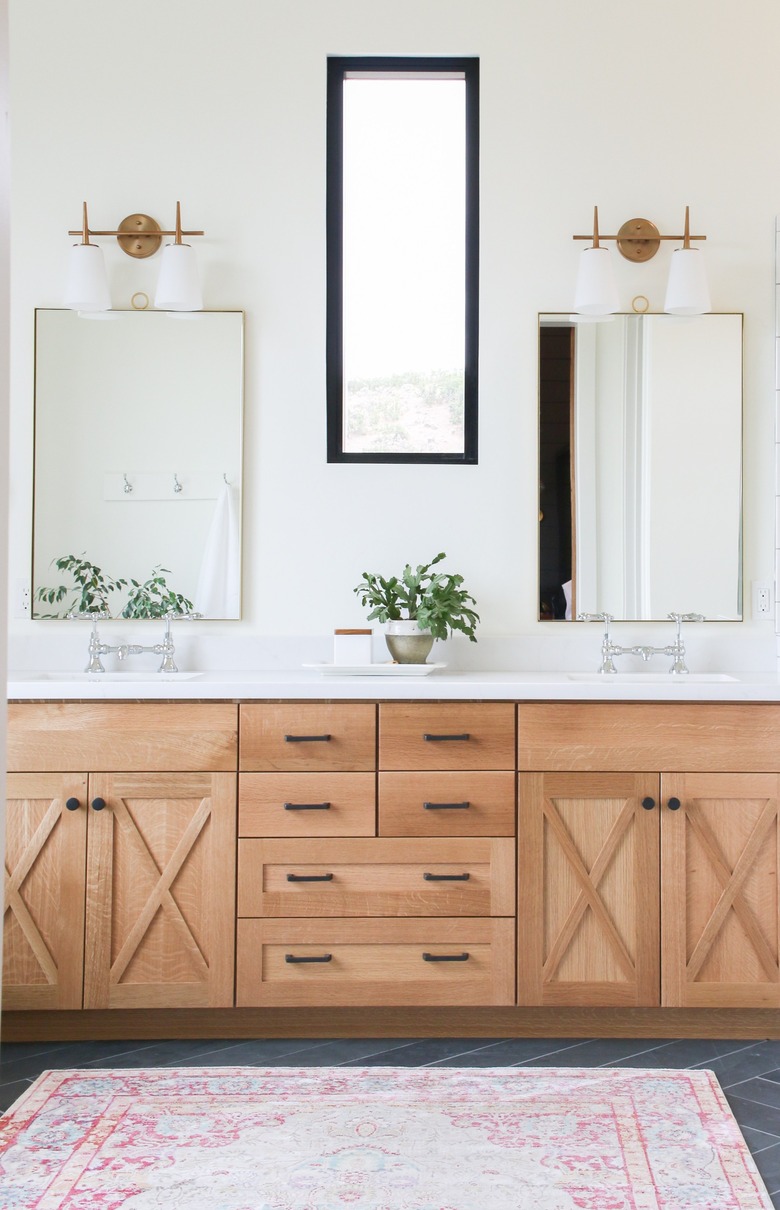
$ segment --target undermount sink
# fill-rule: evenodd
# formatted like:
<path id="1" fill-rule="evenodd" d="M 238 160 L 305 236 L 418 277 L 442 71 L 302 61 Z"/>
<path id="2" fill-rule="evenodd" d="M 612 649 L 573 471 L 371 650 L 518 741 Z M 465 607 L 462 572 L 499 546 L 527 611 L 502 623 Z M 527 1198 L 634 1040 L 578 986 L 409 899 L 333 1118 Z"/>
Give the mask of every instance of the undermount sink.
<path id="1" fill-rule="evenodd" d="M 101 673 L 75 672 L 45 672 L 25 675 L 24 679 L 31 680 L 49 680 L 53 681 L 102 683 L 107 681 L 118 682 L 132 681 L 141 682 L 175 681 L 195 679 L 201 676 L 201 672 L 140 672 L 109 671 Z"/>
<path id="2" fill-rule="evenodd" d="M 680 686 L 688 684 L 735 682 L 739 679 L 728 674 L 716 673 L 692 673 L 682 674 L 627 672 L 611 674 L 585 672 L 567 674 L 569 680 L 609 685 L 632 684 L 660 684 Z"/>

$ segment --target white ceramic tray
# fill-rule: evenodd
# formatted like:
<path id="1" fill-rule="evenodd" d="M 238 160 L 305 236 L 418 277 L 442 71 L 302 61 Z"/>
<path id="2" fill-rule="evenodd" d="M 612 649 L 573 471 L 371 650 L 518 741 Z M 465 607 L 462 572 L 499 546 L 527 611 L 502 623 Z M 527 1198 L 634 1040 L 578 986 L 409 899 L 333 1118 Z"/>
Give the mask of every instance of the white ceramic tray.
<path id="1" fill-rule="evenodd" d="M 447 667 L 446 663 L 405 664 L 389 662 L 359 665 L 338 665 L 331 663 L 303 663 L 304 668 L 316 670 L 324 675 L 339 676 L 425 676 L 438 669 Z"/>

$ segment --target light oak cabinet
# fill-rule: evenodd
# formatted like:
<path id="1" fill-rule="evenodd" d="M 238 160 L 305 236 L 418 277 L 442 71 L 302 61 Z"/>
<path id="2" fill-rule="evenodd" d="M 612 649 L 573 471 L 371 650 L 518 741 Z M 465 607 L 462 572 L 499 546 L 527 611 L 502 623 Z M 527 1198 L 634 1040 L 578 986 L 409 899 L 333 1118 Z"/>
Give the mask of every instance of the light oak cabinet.
<path id="1" fill-rule="evenodd" d="M 514 960 L 515 865 L 514 838 L 514 706 L 479 703 L 379 705 L 372 706 L 335 703 L 242 706 L 241 729 L 238 891 L 237 1006 L 510 1005 L 515 999 Z"/>
<path id="2" fill-rule="evenodd" d="M 148 1009 L 150 1036 L 167 1036 L 179 1008 L 184 1030 L 209 1018 L 204 1036 L 219 1036 L 232 1006 L 231 1029 L 254 1031 L 369 1029 L 388 1036 L 418 1029 L 427 1007 L 437 1008 L 427 1027 L 497 1035 L 550 1030 L 561 1036 L 618 1030 L 638 1036 L 769 1036 L 780 1017 L 780 705 L 755 703 L 413 702 L 284 702 L 241 703 L 17 703 L 10 708 L 3 1004 L 23 1037 L 76 1029 L 68 1012 L 35 1014 L 35 1009 L 111 1009 L 129 1038 L 138 1018 L 122 1009 Z M 286 1008 L 307 1010 L 297 1025 Z"/>
<path id="3" fill-rule="evenodd" d="M 780 767 L 777 712 L 770 707 L 666 704 L 572 705 L 519 707 L 519 763 L 524 770 L 537 761 L 542 770 L 520 773 L 518 816 L 518 1003 L 525 1005 L 661 1006 L 691 1008 L 780 1008 L 780 898 L 778 894 L 780 779 L 776 772 L 753 772 L 756 763 Z M 634 759 L 657 771 L 636 773 L 629 768 Z"/>
<path id="4" fill-rule="evenodd" d="M 235 927 L 235 771 L 236 754 L 237 710 L 232 706 L 104 703 L 99 706 L 32 704 L 10 710 L 4 977 L 4 1006 L 8 1009 L 227 1006 L 233 1003 L 233 950 Z"/>

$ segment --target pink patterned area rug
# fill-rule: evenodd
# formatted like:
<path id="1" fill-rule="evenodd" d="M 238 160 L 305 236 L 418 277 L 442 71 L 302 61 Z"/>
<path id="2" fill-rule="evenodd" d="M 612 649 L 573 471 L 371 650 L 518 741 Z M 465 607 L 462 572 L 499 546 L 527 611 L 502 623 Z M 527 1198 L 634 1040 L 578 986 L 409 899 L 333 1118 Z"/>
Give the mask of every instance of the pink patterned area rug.
<path id="1" fill-rule="evenodd" d="M 191 1068 L 134 1070 L 46 1071 L 0 1122 L 0 1208 L 12 1210 L 289 1210 L 763 1210 L 772 1206 L 714 1074 L 705 1070 L 381 1068 Z"/>

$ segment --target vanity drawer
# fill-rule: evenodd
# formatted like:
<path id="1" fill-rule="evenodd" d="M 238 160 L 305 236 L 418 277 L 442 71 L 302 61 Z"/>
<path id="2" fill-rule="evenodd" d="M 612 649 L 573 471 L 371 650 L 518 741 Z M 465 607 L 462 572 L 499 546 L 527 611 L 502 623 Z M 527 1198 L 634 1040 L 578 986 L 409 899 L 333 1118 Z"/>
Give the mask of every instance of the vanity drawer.
<path id="1" fill-rule="evenodd" d="M 238 916 L 306 917 L 385 916 L 506 916 L 514 914 L 514 842 L 510 839 L 461 838 L 455 839 L 314 839 L 309 842 L 244 838 L 238 844 Z"/>
<path id="2" fill-rule="evenodd" d="M 239 835 L 248 837 L 375 836 L 376 806 L 375 774 L 371 773 L 241 773 L 239 777 Z"/>
<path id="3" fill-rule="evenodd" d="M 434 836 L 457 835 L 484 836 L 512 836 L 515 832 L 515 774 L 510 771 L 425 772 L 383 772 L 379 778 L 379 834 L 387 836 Z"/>
<path id="4" fill-rule="evenodd" d="M 376 768 L 376 707 L 371 704 L 336 703 L 270 703 L 241 705 L 240 767 L 241 771 L 370 771 Z"/>
<path id="5" fill-rule="evenodd" d="M 616 771 L 659 770 L 669 772 L 780 772 L 780 705 L 749 702 L 730 703 L 656 702 L 583 703 L 553 702 L 521 704 L 518 709 L 518 769 L 523 770 L 571 770 Z"/>
<path id="6" fill-rule="evenodd" d="M 8 770 L 17 771 L 63 772 L 80 770 L 137 772 L 178 771 L 235 771 L 236 763 L 238 708 L 233 704 L 143 702 L 59 702 L 10 704 L 8 718 Z"/>
<path id="7" fill-rule="evenodd" d="M 410 770 L 439 769 L 444 770 L 515 769 L 515 705 L 510 703 L 461 702 L 453 703 L 426 703 L 383 703 L 379 709 L 379 767 L 383 770 Z"/>
<path id="8" fill-rule="evenodd" d="M 344 921 L 243 919 L 238 921 L 237 978 L 237 1006 L 442 1005 L 507 1005 L 515 1003 L 514 946 L 514 921 L 509 919 L 355 920 Z"/>

